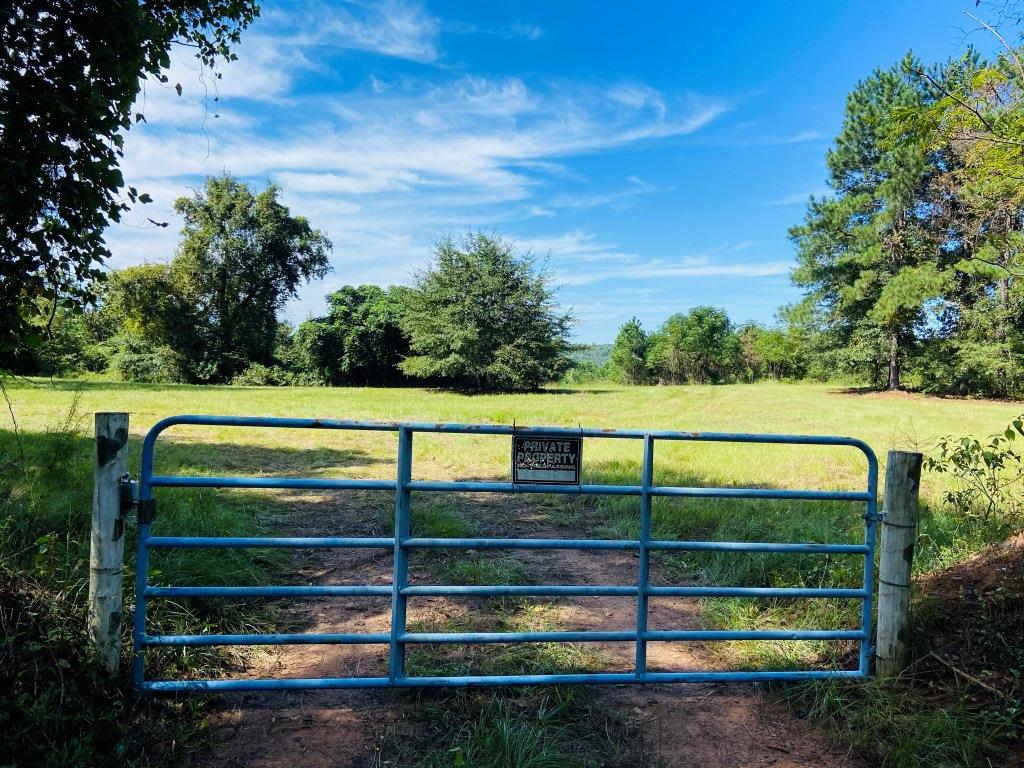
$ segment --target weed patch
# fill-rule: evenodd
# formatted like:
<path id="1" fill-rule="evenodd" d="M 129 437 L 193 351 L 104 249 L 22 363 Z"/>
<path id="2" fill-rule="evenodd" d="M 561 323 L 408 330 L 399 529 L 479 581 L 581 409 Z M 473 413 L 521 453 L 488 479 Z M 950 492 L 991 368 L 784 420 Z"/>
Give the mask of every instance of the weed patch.
<path id="1" fill-rule="evenodd" d="M 101 673 L 88 643 L 85 622 L 88 587 L 89 528 L 91 519 L 93 443 L 83 435 L 73 399 L 71 409 L 52 427 L 39 432 L 0 432 L 0 456 L 17 457 L 0 465 L 0 689 L 0 754 L 13 757 L 17 765 L 87 766 L 168 765 L 188 760 L 173 744 L 200 744 L 208 699 L 161 700 L 138 696 L 124 677 L 112 680 Z M 158 583 L 263 583 L 280 578 L 286 562 L 280 554 L 260 551 L 219 551 L 155 553 L 151 579 Z M 188 633 L 265 631 L 279 616 L 274 604 L 154 600 L 149 609 L 149 630 L 154 633 Z M 163 493 L 158 503 L 158 523 L 164 530 L 215 535 L 255 535 L 264 529 L 252 499 L 225 503 L 206 492 Z M 150 677 L 172 676 L 215 677 L 242 660 L 237 649 L 186 648 L 158 650 L 146 659 Z M 130 525 L 126 540 L 125 609 L 122 670 L 129 665 L 135 530 Z"/>
<path id="2" fill-rule="evenodd" d="M 388 730 L 381 747 L 381 765 L 421 768 L 571 768 L 587 766 L 602 766 L 608 768 L 636 768 L 659 765 L 646 751 L 640 727 L 604 704 L 597 693 L 564 687 L 545 687 L 497 692 L 462 691 L 438 696 L 417 696 L 402 718 Z"/>

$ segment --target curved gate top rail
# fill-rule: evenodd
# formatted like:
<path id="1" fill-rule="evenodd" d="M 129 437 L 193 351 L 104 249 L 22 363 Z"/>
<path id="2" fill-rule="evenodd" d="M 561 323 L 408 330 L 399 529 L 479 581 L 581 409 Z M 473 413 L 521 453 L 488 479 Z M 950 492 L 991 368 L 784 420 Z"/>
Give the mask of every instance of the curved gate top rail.
<path id="1" fill-rule="evenodd" d="M 576 683 L 639 683 L 784 680 L 865 676 L 869 673 L 876 528 L 881 517 L 877 509 L 877 458 L 866 442 L 850 437 L 826 436 L 539 427 L 480 424 L 382 422 L 297 418 L 182 415 L 163 419 L 152 427 L 144 439 L 139 484 L 139 513 L 133 677 L 138 688 L 150 691 L 220 691 L 227 690 L 404 687 Z M 398 433 L 396 480 L 158 475 L 153 472 L 154 449 L 159 434 L 174 425 L 385 431 Z M 164 487 L 264 488 L 378 490 L 395 492 L 394 537 L 240 537 L 154 536 L 149 532 L 156 512 L 153 489 Z M 639 497 L 639 539 L 414 538 L 409 528 L 412 491 L 626 495 Z M 852 447 L 868 460 L 864 491 L 658 486 L 653 484 L 654 446 L 657 441 L 718 442 Z M 651 498 L 666 497 L 840 501 L 864 504 L 865 539 L 863 544 L 651 540 Z M 149 551 L 153 549 L 254 548 L 373 548 L 393 551 L 393 576 L 391 585 L 240 586 L 151 586 L 148 582 Z M 388 633 L 312 633 L 217 635 L 149 635 L 146 618 L 148 600 L 166 598 L 298 597 L 384 596 L 391 597 L 391 627 Z M 408 552 L 415 549 L 537 549 L 630 550 L 638 552 L 637 582 L 633 585 L 550 585 L 420 586 L 408 584 Z M 146 680 L 144 665 L 145 650 L 151 647 L 286 644 L 388 644 L 388 676 L 302 679 Z M 428 596 L 626 596 L 636 598 L 636 627 L 628 631 L 482 632 L 409 632 L 406 627 L 407 599 Z M 416 432 L 578 439 L 574 480 L 502 482 L 412 480 L 412 439 Z M 779 588 L 707 586 L 656 586 L 648 583 L 651 551 L 721 551 L 856 555 L 864 557 L 860 588 Z M 601 673 L 431 676 L 408 676 L 404 670 L 407 645 L 447 643 L 635 642 L 635 664 L 633 672 Z M 648 598 L 668 596 L 724 597 L 841 598 L 861 601 L 860 628 L 838 630 L 649 630 Z M 652 641 L 734 641 L 739 640 L 858 640 L 858 668 L 776 671 L 648 671 L 647 644 Z M 643 443 L 640 485 L 585 484 L 580 481 L 579 462 L 582 439 L 637 439 Z"/>

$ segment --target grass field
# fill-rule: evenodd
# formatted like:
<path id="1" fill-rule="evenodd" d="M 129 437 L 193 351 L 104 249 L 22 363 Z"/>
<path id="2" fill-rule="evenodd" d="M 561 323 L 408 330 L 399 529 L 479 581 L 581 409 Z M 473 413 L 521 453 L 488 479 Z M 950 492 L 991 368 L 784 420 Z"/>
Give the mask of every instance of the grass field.
<path id="1" fill-rule="evenodd" d="M 68 606 L 81 605 L 89 513 L 92 411 L 128 411 L 131 419 L 133 473 L 137 471 L 140 438 L 156 420 L 177 413 L 292 416 L 393 421 L 449 422 L 850 435 L 868 441 L 883 463 L 889 447 L 929 451 L 940 436 L 993 433 L 1024 410 L 1024 404 L 861 393 L 826 385 L 794 384 L 625 388 L 600 385 L 530 394 L 473 396 L 416 389 L 331 389 L 200 387 L 61 381 L 21 380 L 7 386 L 21 439 L 9 428 L 0 433 L 0 450 L 13 467 L 24 451 L 28 473 L 3 500 L 0 542 L 8 568 L 32 570 L 42 582 L 66 586 Z M 171 473 L 393 478 L 396 439 L 393 433 L 181 427 L 166 432 L 157 453 L 157 471 Z M 867 463 L 854 449 L 678 443 L 658 445 L 654 480 L 660 484 L 862 489 Z M 795 541 L 856 541 L 863 536 L 862 509 L 850 504 L 792 502 L 705 502 L 657 499 L 652 520 L 655 537 Z M 232 493 L 181 490 L 160 495 L 158 532 L 206 535 L 251 535 L 288 529 L 296 510 L 317 502 L 317 495 Z M 789 586 L 856 585 L 860 573 L 856 558 L 693 555 L 663 559 L 661 573 L 695 583 Z M 957 561 L 1010 532 L 1003 522 L 966 517 L 942 505 L 943 481 L 927 474 L 921 487 L 925 510 L 916 569 L 922 573 Z M 416 435 L 413 476 L 423 479 L 508 479 L 508 437 Z M 702 615 L 706 626 L 732 628 L 796 626 L 828 628 L 856 622 L 857 606 L 829 600 L 801 606 L 736 599 L 703 602 Z M 175 583 L 254 583 L 280 581 L 287 565 L 278 553 L 248 551 L 230 555 L 169 556 L 155 561 L 155 579 Z M 607 497 L 586 501 L 536 496 L 531 500 L 552 520 L 569 521 L 586 536 L 636 536 L 636 499 Z M 191 609 L 172 604 L 154 611 L 154 624 L 186 631 L 250 631 L 251 622 L 272 622 L 268 608 L 201 606 Z M 584 447 L 585 482 L 635 483 L 639 480 L 639 441 L 591 440 Z M 456 498 L 414 498 L 414 535 L 487 535 L 475 519 L 472 504 Z M 746 644 L 722 657 L 732 666 L 789 666 L 842 661 L 822 644 Z M 439 576 L 459 584 L 516 579 L 521 573 L 508 557 L 467 564 L 439 563 Z M 155 674 L 178 674 L 214 669 L 226 658 L 213 651 L 161 655 Z M 388 498 L 367 505 L 366 530 L 388 531 Z M 983 754 L 974 742 L 950 746 L 951 754 Z M 971 742 L 974 725 L 966 722 L 953 736 Z M 908 722 L 902 738 L 912 738 L 921 728 Z M 508 714 L 490 703 L 484 712 Z"/>
<path id="2" fill-rule="evenodd" d="M 881 484 L 887 448 L 930 451 L 939 436 L 994 433 L 1024 409 L 1017 403 L 936 399 L 909 395 L 859 394 L 826 385 L 786 384 L 628 388 L 603 386 L 529 394 L 471 396 L 417 389 L 228 388 L 36 381 L 10 390 L 21 429 L 30 437 L 51 431 L 75 400 L 81 429 L 88 431 L 88 413 L 103 410 L 128 411 L 131 416 L 131 432 L 136 441 L 160 418 L 177 413 L 319 417 L 323 418 L 663 429 L 849 435 L 868 441 L 879 457 Z M 192 427 L 177 427 L 165 434 L 156 469 L 188 474 L 285 474 L 294 476 L 393 478 L 396 441 L 394 433 Z M 665 484 L 862 489 L 867 463 L 855 449 L 694 443 L 659 443 L 655 461 L 655 482 Z M 657 499 L 654 510 L 654 535 L 753 538 L 770 535 L 827 540 L 860 536 L 860 511 L 848 505 L 779 503 L 711 504 Z M 414 445 L 414 477 L 422 479 L 508 479 L 509 439 L 500 436 L 420 435 Z M 965 530 L 958 520 L 944 518 L 939 500 L 945 485 L 939 477 L 925 477 L 921 496 L 930 509 L 917 567 L 930 568 L 975 549 L 986 532 Z M 590 482 L 638 482 L 640 459 L 639 441 L 592 440 L 585 446 L 584 479 Z M 595 502 L 605 535 L 631 534 L 636 525 L 636 500 L 605 497 Z M 207 526 L 217 514 L 212 506 L 204 511 Z M 136 468 L 139 454 L 137 441 L 131 455 Z"/>
<path id="3" fill-rule="evenodd" d="M 999 429 L 1024 408 L 1016 403 L 950 400 L 903 395 L 851 394 L 827 385 L 789 384 L 626 388 L 602 386 L 528 394 L 470 396 L 416 389 L 235 388 L 36 381 L 15 384 L 10 391 L 20 427 L 27 433 L 44 433 L 59 421 L 77 395 L 79 416 L 102 410 L 130 412 L 132 435 L 141 436 L 156 420 L 175 413 L 320 417 L 346 419 L 472 422 L 512 424 L 851 435 L 867 441 L 883 460 L 886 448 L 929 449 L 938 437 L 948 434 L 985 434 Z M 181 427 L 168 438 L 192 444 L 193 467 L 199 472 L 204 458 L 227 451 L 239 467 L 330 476 L 390 477 L 393 473 L 394 437 L 389 434 Z M 662 448 L 656 461 L 656 472 L 704 478 L 707 483 L 833 487 L 859 481 L 864 465 L 853 452 L 842 458 L 835 450 L 679 444 Z M 504 477 L 508 473 L 508 447 L 505 437 L 419 436 L 414 460 L 420 476 Z M 639 466 L 637 442 L 597 441 L 588 445 L 585 467 L 591 476 L 627 474 Z"/>

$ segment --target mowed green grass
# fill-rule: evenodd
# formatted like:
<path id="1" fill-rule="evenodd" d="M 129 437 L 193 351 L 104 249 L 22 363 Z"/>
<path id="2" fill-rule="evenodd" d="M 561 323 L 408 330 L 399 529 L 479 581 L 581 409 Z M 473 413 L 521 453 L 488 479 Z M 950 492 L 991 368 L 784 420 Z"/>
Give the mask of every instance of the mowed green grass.
<path id="1" fill-rule="evenodd" d="M 1020 403 L 929 398 L 905 394 L 859 393 L 828 385 L 771 383 L 721 386 L 633 387 L 598 385 L 521 394 L 471 395 L 423 389 L 198 387 L 20 379 L 9 390 L 22 431 L 39 436 L 51 428 L 76 398 L 83 431 L 91 430 L 90 412 L 125 411 L 131 415 L 132 465 L 137 468 L 141 436 L 159 419 L 181 413 L 303 417 L 387 421 L 483 423 L 636 429 L 846 435 L 866 440 L 880 458 L 880 492 L 887 448 L 914 449 L 928 453 L 941 435 L 992 434 L 1024 410 Z M 395 472 L 396 434 L 387 432 L 177 426 L 165 432 L 157 446 L 156 472 L 186 474 L 391 478 Z M 858 450 L 847 447 L 793 446 L 664 441 L 656 443 L 655 482 L 665 485 L 864 489 L 868 462 Z M 765 501 L 654 500 L 653 531 L 657 538 L 802 541 L 863 541 L 862 507 L 856 504 Z M 768 555 L 759 556 L 709 555 L 665 559 L 677 574 L 698 580 L 738 584 L 813 584 L 826 578 L 855 583 L 860 568 L 854 560 Z M 417 434 L 414 439 L 414 478 L 508 480 L 511 444 L 507 436 Z M 1000 533 L 943 507 L 941 497 L 949 476 L 925 476 L 921 490 L 926 512 L 919 571 L 960 559 Z M 632 497 L 601 497 L 582 509 L 569 498 L 532 499 L 552 512 L 567 509 L 584 536 L 637 536 L 639 503 Z M 588 439 L 584 445 L 584 482 L 639 483 L 641 442 L 636 439 Z M 178 525 L 164 517 L 164 532 L 226 534 L 235 514 L 217 518 L 218 505 L 209 495 L 180 490 L 176 495 L 201 502 L 208 531 L 192 531 L 194 514 Z M 417 495 L 413 506 L 446 505 L 445 497 Z M 468 520 L 469 532 L 487 534 Z M 278 495 L 278 514 L 289 514 Z M 386 514 L 373 524 L 389 525 Z"/>
<path id="2" fill-rule="evenodd" d="M 1023 411 L 1024 404 L 930 398 L 907 395 L 851 394 L 829 385 L 768 383 L 720 386 L 645 387 L 588 386 L 580 389 L 550 389 L 540 393 L 471 396 L 423 389 L 197 387 L 37 380 L 13 382 L 10 392 L 21 429 L 39 433 L 51 428 L 79 392 L 79 412 L 128 411 L 133 436 L 140 436 L 159 419 L 180 413 L 406 421 L 484 423 L 642 429 L 847 435 L 863 439 L 873 447 L 883 464 L 888 448 L 928 450 L 940 435 L 989 434 Z M 197 427 L 177 427 L 166 438 L 192 444 L 192 458 L 180 454 L 174 463 L 201 471 L 204 457 L 216 455 L 219 468 L 235 462 L 239 469 L 330 476 L 390 477 L 393 473 L 394 434 Z M 866 463 L 855 450 L 679 443 L 658 445 L 656 463 L 657 481 L 688 476 L 713 484 L 835 488 L 861 486 Z M 416 435 L 415 466 L 417 476 L 504 478 L 509 472 L 509 446 L 507 437 Z M 589 440 L 585 446 L 584 473 L 591 479 L 625 477 L 639 468 L 639 441 Z M 926 497 L 936 485 L 925 483 Z"/>

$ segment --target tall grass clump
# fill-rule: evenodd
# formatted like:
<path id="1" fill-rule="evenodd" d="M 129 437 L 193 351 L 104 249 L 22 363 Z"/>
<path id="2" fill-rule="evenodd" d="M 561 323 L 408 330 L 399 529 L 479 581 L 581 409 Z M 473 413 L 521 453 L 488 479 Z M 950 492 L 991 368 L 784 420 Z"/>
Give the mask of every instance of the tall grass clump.
<path id="1" fill-rule="evenodd" d="M 0 429 L 0 673 L 0 752 L 4 764 L 70 766 L 166 765 L 188 760 L 173 744 L 196 743 L 205 702 L 150 700 L 136 695 L 124 673 L 114 680 L 102 674 L 87 640 L 86 623 L 94 445 L 86 432 L 87 417 L 78 412 L 78 397 L 73 397 L 70 406 L 51 426 L 39 431 Z M 186 558 L 181 552 L 153 559 L 152 582 L 261 583 L 274 579 L 284 564 L 279 556 L 257 551 L 231 555 L 199 551 Z M 215 535 L 253 535 L 261 530 L 251 500 L 222 504 L 208 493 L 163 494 L 158 502 L 158 523 L 166 530 Z M 150 606 L 150 631 L 179 633 L 243 631 L 273 618 L 273 606 L 233 605 L 198 600 L 183 602 L 156 600 Z M 156 654 L 149 660 L 149 675 L 219 676 L 233 656 L 217 649 L 184 649 Z M 134 527 L 129 520 L 126 542 L 125 609 L 122 670 L 128 670 L 133 599 Z M 133 440 L 132 455 L 137 457 L 138 445 Z"/>
<path id="2" fill-rule="evenodd" d="M 402 718 L 389 727 L 381 746 L 381 765 L 414 768 L 578 768 L 598 765 L 610 768 L 640 768 L 661 764 L 648 752 L 639 726 L 603 702 L 599 694 L 565 687 L 542 687 L 495 692 L 467 691 L 416 696 Z"/>

